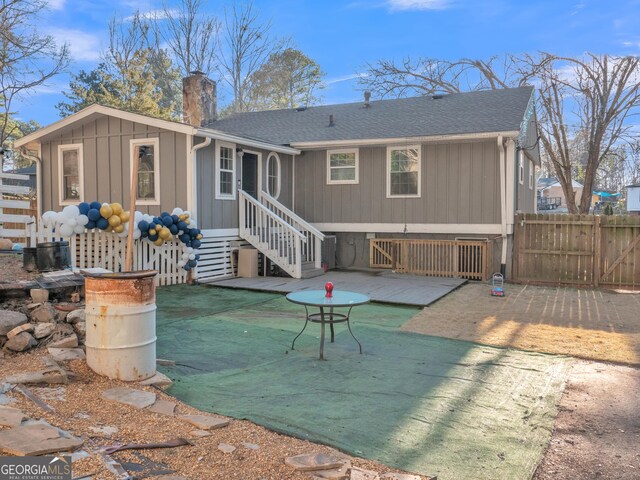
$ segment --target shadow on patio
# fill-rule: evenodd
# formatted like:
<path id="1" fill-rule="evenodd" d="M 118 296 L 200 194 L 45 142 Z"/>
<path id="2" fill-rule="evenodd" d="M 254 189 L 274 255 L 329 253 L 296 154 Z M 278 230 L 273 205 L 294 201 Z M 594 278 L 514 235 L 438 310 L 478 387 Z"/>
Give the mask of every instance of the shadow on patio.
<path id="1" fill-rule="evenodd" d="M 249 420 L 287 434 L 330 445 L 357 456 L 374 459 L 393 467 L 446 479 L 530 478 L 550 438 L 557 403 L 563 388 L 569 362 L 566 358 L 504 349 L 398 331 L 399 327 L 417 313 L 417 309 L 371 304 L 354 309 L 352 327 L 363 344 L 364 355 L 360 355 L 345 325 L 336 326 L 336 344 L 325 344 L 326 362 L 317 361 L 319 326 L 311 325 L 296 343 L 297 350 L 289 351 L 291 341 L 302 325 L 303 308 L 288 303 L 281 295 L 202 287 L 181 286 L 158 289 L 158 357 L 176 360 L 176 366 L 162 369 L 176 381 L 169 393 L 200 409 Z"/>

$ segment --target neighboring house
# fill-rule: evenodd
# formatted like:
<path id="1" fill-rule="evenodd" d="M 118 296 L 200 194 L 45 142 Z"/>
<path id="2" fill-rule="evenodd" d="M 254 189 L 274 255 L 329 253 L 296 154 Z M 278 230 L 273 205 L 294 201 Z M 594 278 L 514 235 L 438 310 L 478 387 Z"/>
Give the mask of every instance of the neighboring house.
<path id="1" fill-rule="evenodd" d="M 368 239 L 378 237 L 439 238 L 495 238 L 499 247 L 499 264 L 506 265 L 516 211 L 535 212 L 534 167 L 540 163 L 533 87 L 387 100 L 365 102 L 239 114 L 216 120 L 215 83 L 198 73 L 184 79 L 185 123 L 171 122 L 95 105 L 20 139 L 15 146 L 37 152 L 42 210 L 57 209 L 83 200 L 118 201 L 128 204 L 131 158 L 137 158 L 140 145 L 150 147 L 150 154 L 142 159 L 139 177 L 139 209 L 155 214 L 180 206 L 191 211 L 208 237 L 244 238 L 291 275 L 299 277 L 303 268 L 320 267 L 320 246 L 324 233 L 337 234 L 337 255 L 341 266 L 369 266 Z M 230 256 L 227 248 L 215 255 Z M 207 273 L 207 260 L 198 271 Z"/>
<path id="2" fill-rule="evenodd" d="M 26 175 L 29 177 L 29 180 L 21 180 L 5 179 L 3 184 L 9 185 L 13 185 L 28 186 L 33 193 L 34 198 L 35 196 L 37 182 L 36 179 L 37 174 L 36 169 L 36 165 L 35 163 L 30 166 L 11 170 L 6 172 L 15 174 Z"/>
<path id="3" fill-rule="evenodd" d="M 625 187 L 627 191 L 626 200 L 626 204 L 627 212 L 633 215 L 640 215 L 640 184 L 633 184 Z"/>
<path id="4" fill-rule="evenodd" d="M 549 202 L 552 198 L 558 202 L 558 208 L 566 209 L 567 207 L 566 197 L 561 184 L 556 178 L 549 177 L 547 178 L 540 178 L 537 183 L 538 196 L 539 200 L 543 198 L 543 202 Z M 581 200 L 583 189 L 583 185 L 575 180 L 572 180 L 572 187 L 575 194 L 575 200 L 576 204 L 579 204 Z"/>

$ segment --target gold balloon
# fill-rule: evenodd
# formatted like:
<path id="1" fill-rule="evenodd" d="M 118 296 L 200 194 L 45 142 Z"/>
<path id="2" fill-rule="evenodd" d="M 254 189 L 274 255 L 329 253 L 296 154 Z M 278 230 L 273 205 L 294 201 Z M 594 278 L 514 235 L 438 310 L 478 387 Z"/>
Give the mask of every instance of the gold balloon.
<path id="1" fill-rule="evenodd" d="M 116 215 L 113 215 L 108 218 L 108 220 L 109 224 L 113 227 L 117 227 L 117 226 L 121 225 L 121 221 L 120 217 Z"/>
<path id="2" fill-rule="evenodd" d="M 130 218 L 130 214 L 129 211 L 123 211 L 119 214 L 118 215 L 119 217 L 123 223 L 128 222 Z"/>
<path id="3" fill-rule="evenodd" d="M 156 229 L 149 229 L 149 235 L 154 235 L 158 232 L 157 231 Z"/>
<path id="4" fill-rule="evenodd" d="M 199 234 L 195 237 L 199 240 L 203 238 L 203 235 L 201 234 Z"/>
<path id="5" fill-rule="evenodd" d="M 191 224 L 190 223 L 190 221 L 188 218 L 184 220 L 187 225 Z"/>
<path id="6" fill-rule="evenodd" d="M 122 205 L 119 203 L 113 203 L 109 205 L 112 209 L 114 215 L 120 215 L 123 211 Z"/>
<path id="7" fill-rule="evenodd" d="M 165 227 L 161 229 L 158 234 L 161 239 L 166 240 L 171 237 L 171 233 L 169 229 Z"/>
<path id="8" fill-rule="evenodd" d="M 161 246 L 164 242 L 165 241 L 161 238 L 159 238 L 153 242 L 157 246 Z"/>
<path id="9" fill-rule="evenodd" d="M 124 225 L 121 224 L 114 227 L 113 230 L 116 233 L 122 233 L 125 229 Z"/>
<path id="10" fill-rule="evenodd" d="M 103 205 L 100 209 L 100 213 L 102 217 L 109 219 L 113 214 L 113 209 L 108 205 Z"/>

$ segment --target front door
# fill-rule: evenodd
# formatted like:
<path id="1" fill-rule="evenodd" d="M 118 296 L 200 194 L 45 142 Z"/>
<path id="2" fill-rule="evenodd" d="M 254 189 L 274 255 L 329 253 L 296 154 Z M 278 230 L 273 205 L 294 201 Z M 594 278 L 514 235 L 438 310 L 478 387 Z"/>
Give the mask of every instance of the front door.
<path id="1" fill-rule="evenodd" d="M 242 157 L 242 165 L 241 188 L 250 195 L 256 199 L 258 196 L 258 157 L 256 154 L 245 152 Z"/>

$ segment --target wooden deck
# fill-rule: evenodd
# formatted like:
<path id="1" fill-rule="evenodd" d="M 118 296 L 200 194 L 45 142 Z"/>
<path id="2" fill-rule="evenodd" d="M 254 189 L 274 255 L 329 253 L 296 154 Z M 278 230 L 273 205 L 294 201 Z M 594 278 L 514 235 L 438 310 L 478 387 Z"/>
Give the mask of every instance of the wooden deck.
<path id="1" fill-rule="evenodd" d="M 211 282 L 210 285 L 219 287 L 287 293 L 294 291 L 324 289 L 325 282 L 332 281 L 336 290 L 348 290 L 368 295 L 372 301 L 384 303 L 426 307 L 450 293 L 468 281 L 464 279 L 417 276 L 405 274 L 332 271 L 318 277 L 307 279 L 299 279 L 276 277 L 234 278 Z"/>

